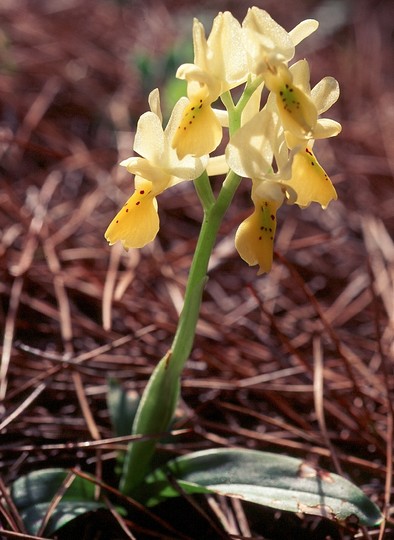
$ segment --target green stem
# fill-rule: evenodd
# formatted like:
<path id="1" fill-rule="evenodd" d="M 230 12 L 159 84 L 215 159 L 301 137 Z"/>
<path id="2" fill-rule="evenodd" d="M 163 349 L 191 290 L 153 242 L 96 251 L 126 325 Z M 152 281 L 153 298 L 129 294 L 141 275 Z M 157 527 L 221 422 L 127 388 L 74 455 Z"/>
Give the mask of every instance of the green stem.
<path id="1" fill-rule="evenodd" d="M 196 191 L 201 203 L 204 210 L 204 213 L 210 209 L 215 203 L 215 198 L 213 194 L 212 189 L 206 169 L 199 178 L 194 180 L 194 184 Z"/>
<path id="2" fill-rule="evenodd" d="M 241 178 L 230 170 L 225 180 L 216 202 L 205 211 L 204 219 L 191 266 L 185 296 L 183 308 L 171 349 L 171 364 L 179 376 L 190 354 L 193 344 L 204 287 L 207 281 L 207 270 L 210 258 L 216 239 L 219 228 L 225 213 L 229 206 L 240 182 Z"/>
<path id="3" fill-rule="evenodd" d="M 235 107 L 237 114 L 233 116 L 240 118 L 242 112 L 252 95 L 257 89 L 263 81 L 263 79 L 260 75 L 252 80 L 250 79 L 248 80 L 241 97 Z"/>
<path id="4" fill-rule="evenodd" d="M 242 113 L 246 105 L 250 99 L 252 95 L 257 89 L 263 81 L 262 77 L 257 77 L 253 80 L 249 79 L 246 84 L 243 92 L 239 100 L 235 106 L 230 91 L 225 92 L 221 97 L 221 99 L 227 110 L 229 115 L 229 132 L 231 137 L 241 126 Z"/>

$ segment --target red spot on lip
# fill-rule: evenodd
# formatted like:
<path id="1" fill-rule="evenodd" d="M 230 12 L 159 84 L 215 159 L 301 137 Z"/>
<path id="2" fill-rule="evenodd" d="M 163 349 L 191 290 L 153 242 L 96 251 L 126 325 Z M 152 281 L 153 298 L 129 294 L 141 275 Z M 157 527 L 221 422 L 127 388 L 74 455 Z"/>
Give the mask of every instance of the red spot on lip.
<path id="1" fill-rule="evenodd" d="M 140 193 L 142 195 L 146 192 L 144 190 L 140 190 L 139 194 Z"/>

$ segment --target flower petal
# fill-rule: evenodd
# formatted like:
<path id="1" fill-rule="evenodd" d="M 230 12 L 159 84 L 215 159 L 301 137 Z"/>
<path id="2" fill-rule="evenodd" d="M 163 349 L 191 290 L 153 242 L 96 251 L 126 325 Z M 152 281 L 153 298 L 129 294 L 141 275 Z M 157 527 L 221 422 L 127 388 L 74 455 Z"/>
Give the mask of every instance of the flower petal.
<path id="1" fill-rule="evenodd" d="M 209 104 L 215 102 L 222 92 L 222 86 L 221 81 L 214 76 L 208 71 L 202 69 L 197 65 L 188 63 L 190 64 L 182 64 L 178 69 L 176 73 L 177 78 L 188 81 L 187 92 L 188 98 L 192 101 L 199 99 L 209 100 Z"/>
<path id="2" fill-rule="evenodd" d="M 225 174 L 228 172 L 229 168 L 224 154 L 216 156 L 210 157 L 209 160 L 206 171 L 207 171 L 208 176 L 215 176 Z"/>
<path id="3" fill-rule="evenodd" d="M 297 45 L 311 34 L 316 31 L 319 25 L 318 21 L 311 19 L 306 19 L 298 24 L 295 28 L 292 29 L 289 33 L 295 46 Z"/>
<path id="4" fill-rule="evenodd" d="M 196 18 L 194 18 L 193 23 L 193 37 L 194 59 L 194 64 L 203 70 L 205 70 L 208 68 L 207 63 L 208 50 L 208 46 L 205 34 L 205 30 L 203 24 Z M 176 76 L 178 77 L 178 73 Z"/>
<path id="5" fill-rule="evenodd" d="M 310 86 L 310 69 L 307 60 L 302 59 L 292 65 L 289 69 L 290 73 L 291 72 L 293 84 L 301 89 L 309 95 L 311 91 Z"/>
<path id="6" fill-rule="evenodd" d="M 153 163 L 158 163 L 162 159 L 164 148 L 164 134 L 160 118 L 154 112 L 145 112 L 140 118 L 138 122 L 134 142 L 134 151 Z"/>
<path id="7" fill-rule="evenodd" d="M 241 121 L 241 125 L 246 124 L 250 120 L 260 111 L 261 105 L 261 98 L 262 92 L 264 88 L 264 82 L 262 82 L 256 89 L 251 96 L 245 107 L 242 112 Z"/>
<path id="8" fill-rule="evenodd" d="M 231 139 L 226 149 L 226 156 L 229 167 L 241 176 L 257 179 L 264 178 L 271 170 L 273 157 L 276 150 L 274 146 L 278 143 L 278 126 L 279 122 L 278 115 L 272 111 L 264 108 L 249 121 L 239 129 Z"/>
<path id="9" fill-rule="evenodd" d="M 128 200 L 109 225 L 105 233 L 105 237 L 111 246 L 120 240 L 125 249 L 143 247 L 154 239 L 159 229 L 159 220 L 156 201 L 151 191 L 152 184 L 145 180 L 136 177 L 136 183 L 138 186 L 134 193 Z"/>
<path id="10" fill-rule="evenodd" d="M 327 110 L 338 100 L 340 93 L 339 85 L 337 80 L 335 78 L 327 76 L 322 79 L 311 91 L 311 97 L 315 104 L 319 114 L 323 113 Z"/>
<path id="11" fill-rule="evenodd" d="M 314 130 L 313 135 L 315 139 L 320 139 L 332 137 L 337 136 L 341 132 L 342 128 L 341 124 L 331 119 L 321 118 L 323 119 L 318 120 L 317 124 Z"/>
<path id="12" fill-rule="evenodd" d="M 259 268 L 258 275 L 265 272 L 269 272 L 272 266 L 273 254 L 273 246 L 276 227 L 276 213 L 279 206 L 278 202 L 268 201 L 260 201 L 259 205 L 255 207 L 253 214 L 243 221 L 236 232 L 235 241 L 236 248 L 241 258 L 251 266 L 258 264 Z"/>
<path id="13" fill-rule="evenodd" d="M 292 170 L 292 176 L 288 184 L 297 194 L 296 204 L 302 207 L 306 207 L 312 202 L 319 202 L 323 208 L 326 208 L 331 200 L 337 200 L 337 194 L 333 185 L 327 174 L 318 162 L 314 154 L 310 148 L 306 147 L 294 156 Z"/>
<path id="14" fill-rule="evenodd" d="M 209 49 L 209 55 L 207 59 L 209 63 L 208 67 L 210 72 L 218 79 L 222 82 L 222 88 L 220 94 L 246 81 L 248 74 L 248 67 L 247 56 L 243 40 L 241 25 L 233 16 L 229 11 L 219 14 L 214 20 L 212 29 L 207 41 Z"/>
<path id="15" fill-rule="evenodd" d="M 262 56 L 279 58 L 283 61 L 287 61 L 293 58 L 295 49 L 293 41 L 289 34 L 275 21 L 271 17 L 265 10 L 255 7 L 250 7 L 242 24 L 245 35 L 247 52 L 250 56 L 251 61 L 256 65 L 260 62 Z"/>
<path id="16" fill-rule="evenodd" d="M 153 164 L 144 158 L 136 157 L 131 157 L 120 162 L 120 165 L 126 167 L 129 172 L 145 179 L 152 183 L 151 189 L 154 196 L 163 191 L 167 186 L 170 180 L 171 176 L 162 169 Z"/>
<path id="17" fill-rule="evenodd" d="M 150 92 L 149 97 L 148 95 L 148 100 L 151 112 L 153 112 L 159 118 L 161 123 L 162 123 L 163 119 L 162 114 L 160 100 L 160 96 L 158 88 L 156 88 Z"/>

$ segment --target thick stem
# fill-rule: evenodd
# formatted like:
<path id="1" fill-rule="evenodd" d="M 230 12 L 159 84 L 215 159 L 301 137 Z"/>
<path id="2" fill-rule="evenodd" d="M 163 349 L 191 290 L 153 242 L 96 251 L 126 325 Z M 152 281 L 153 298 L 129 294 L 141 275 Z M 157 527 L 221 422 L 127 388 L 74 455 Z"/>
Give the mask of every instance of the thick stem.
<path id="1" fill-rule="evenodd" d="M 191 266 L 185 294 L 184 304 L 172 345 L 170 362 L 179 376 L 190 353 L 192 348 L 199 315 L 203 291 L 208 278 L 207 271 L 210 258 L 222 219 L 232 200 L 241 178 L 232 171 L 229 171 L 216 202 L 205 211 L 204 219 Z"/>

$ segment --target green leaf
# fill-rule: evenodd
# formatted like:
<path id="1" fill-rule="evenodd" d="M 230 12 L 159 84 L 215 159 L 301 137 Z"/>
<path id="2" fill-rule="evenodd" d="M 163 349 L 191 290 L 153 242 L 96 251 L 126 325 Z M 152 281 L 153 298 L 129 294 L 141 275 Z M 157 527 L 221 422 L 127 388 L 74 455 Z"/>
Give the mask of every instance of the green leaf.
<path id="1" fill-rule="evenodd" d="M 131 434 L 133 422 L 135 417 L 140 399 L 138 395 L 135 395 L 123 389 L 115 379 L 109 379 L 109 388 L 107 396 L 107 403 L 109 412 L 115 435 L 118 436 L 126 436 Z"/>
<path id="2" fill-rule="evenodd" d="M 56 468 L 51 468 L 32 472 L 16 480 L 11 486 L 11 496 L 25 524 L 28 533 L 36 535 L 54 497 L 58 492 L 63 482 L 69 474 L 67 470 Z M 60 502 L 52 513 L 51 517 L 45 530 L 46 534 L 51 534 L 66 523 L 78 516 L 92 510 L 105 507 L 102 502 L 95 500 L 95 485 L 91 482 L 80 477 L 76 476 L 71 485 L 65 492 Z"/>
<path id="3" fill-rule="evenodd" d="M 94 511 L 104 507 L 103 503 L 86 501 L 80 502 L 75 501 L 73 502 L 60 502 L 51 514 L 51 516 L 45 529 L 45 534 L 50 535 L 77 517 L 90 511 Z M 21 517 L 29 534 L 36 535 L 40 528 L 43 520 L 46 515 L 48 508 L 48 503 L 41 503 L 36 505 L 31 506 L 20 512 Z"/>
<path id="4" fill-rule="evenodd" d="M 212 492 L 287 511 L 318 515 L 344 523 L 349 518 L 356 517 L 360 524 L 371 526 L 378 525 L 382 520 L 382 515 L 377 506 L 369 500 L 359 488 L 341 476 L 318 469 L 297 458 L 257 451 L 233 449 L 217 449 L 197 452 L 177 458 L 148 476 L 145 481 L 143 497 L 146 504 L 152 506 L 169 497 L 179 496 L 179 492 L 169 482 L 168 475 L 173 476 L 180 487 L 188 493 L 205 492 Z"/>

